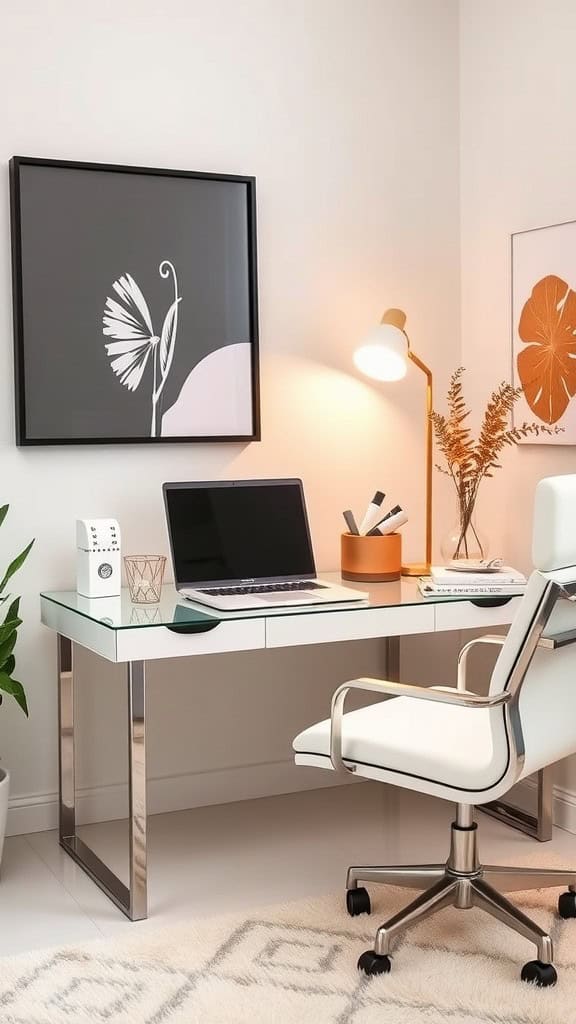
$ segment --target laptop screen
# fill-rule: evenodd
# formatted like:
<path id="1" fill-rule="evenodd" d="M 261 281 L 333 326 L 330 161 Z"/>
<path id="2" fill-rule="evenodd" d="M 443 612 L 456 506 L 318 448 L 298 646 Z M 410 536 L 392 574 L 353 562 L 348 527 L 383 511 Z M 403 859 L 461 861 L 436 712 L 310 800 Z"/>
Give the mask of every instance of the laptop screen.
<path id="1" fill-rule="evenodd" d="M 222 484 L 165 484 L 164 489 L 174 565 L 174 574 L 177 585 L 286 577 L 310 577 L 316 574 L 301 483 L 298 479 L 286 481 L 226 482 Z"/>

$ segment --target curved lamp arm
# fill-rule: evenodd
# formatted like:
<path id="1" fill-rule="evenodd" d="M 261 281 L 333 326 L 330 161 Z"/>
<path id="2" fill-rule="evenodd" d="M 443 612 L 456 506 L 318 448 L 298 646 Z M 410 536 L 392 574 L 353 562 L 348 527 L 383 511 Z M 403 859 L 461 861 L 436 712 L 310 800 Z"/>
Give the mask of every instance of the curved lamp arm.
<path id="1" fill-rule="evenodd" d="M 432 420 L 433 404 L 433 383 L 432 372 L 427 366 L 412 350 L 408 338 L 408 357 L 426 376 L 426 513 L 425 558 L 428 573 L 432 562 L 432 482 L 433 460 L 433 424 Z"/>
<path id="2" fill-rule="evenodd" d="M 410 361 L 426 375 L 426 410 L 425 433 L 426 444 L 425 467 L 425 564 L 408 565 L 403 568 L 403 575 L 427 575 L 430 571 L 432 559 L 432 481 L 433 459 L 433 427 L 431 415 L 433 411 L 433 379 L 431 370 L 414 352 L 411 347 L 410 339 L 405 329 L 406 315 L 403 310 L 393 308 L 385 311 L 382 317 L 381 323 L 393 325 L 405 335 L 407 346 L 407 355 Z"/>

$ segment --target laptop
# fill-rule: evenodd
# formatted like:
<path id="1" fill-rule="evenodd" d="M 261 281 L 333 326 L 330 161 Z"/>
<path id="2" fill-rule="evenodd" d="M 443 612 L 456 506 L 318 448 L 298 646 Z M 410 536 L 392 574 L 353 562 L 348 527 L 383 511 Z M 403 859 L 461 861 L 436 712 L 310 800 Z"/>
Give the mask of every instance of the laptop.
<path id="1" fill-rule="evenodd" d="M 230 610 L 359 601 L 368 597 L 365 593 L 317 579 L 302 484 L 299 479 L 164 483 L 163 489 L 176 587 L 182 597 L 217 609 Z"/>

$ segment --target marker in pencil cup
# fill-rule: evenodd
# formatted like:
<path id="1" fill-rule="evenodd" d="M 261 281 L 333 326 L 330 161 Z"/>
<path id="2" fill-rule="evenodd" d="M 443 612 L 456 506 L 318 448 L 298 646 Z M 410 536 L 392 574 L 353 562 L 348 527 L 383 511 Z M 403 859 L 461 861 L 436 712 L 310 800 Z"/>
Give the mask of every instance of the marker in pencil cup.
<path id="1" fill-rule="evenodd" d="M 374 526 L 368 533 L 368 535 L 376 535 L 380 530 L 381 525 L 389 518 L 397 513 L 401 511 L 401 506 L 396 505 L 385 514 L 386 515 L 381 516 L 379 520 Z"/>
<path id="2" fill-rule="evenodd" d="M 353 514 L 351 510 L 347 510 L 342 513 L 350 533 L 354 535 L 359 535 L 359 531 Z"/>
<path id="3" fill-rule="evenodd" d="M 365 536 L 382 518 L 382 506 L 385 496 L 384 492 L 377 491 L 368 506 L 359 528 L 360 535 Z"/>
<path id="4" fill-rule="evenodd" d="M 396 506 L 370 533 L 369 536 L 386 536 L 394 532 L 402 526 L 408 521 L 408 517 L 406 513 L 400 506 Z"/>

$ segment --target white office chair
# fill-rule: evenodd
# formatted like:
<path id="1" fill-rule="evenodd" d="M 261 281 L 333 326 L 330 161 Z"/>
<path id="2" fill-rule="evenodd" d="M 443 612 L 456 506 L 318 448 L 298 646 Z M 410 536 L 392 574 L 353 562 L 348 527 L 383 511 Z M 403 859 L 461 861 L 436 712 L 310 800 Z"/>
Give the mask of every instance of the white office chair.
<path id="1" fill-rule="evenodd" d="M 456 802 L 456 821 L 452 824 L 450 850 L 446 864 L 350 868 L 347 877 L 347 911 L 352 915 L 370 912 L 370 899 L 360 880 L 426 890 L 377 930 L 374 949 L 361 954 L 357 967 L 368 975 L 387 973 L 391 967 L 390 955 L 392 940 L 416 922 L 450 905 L 464 910 L 476 905 L 536 944 L 538 958 L 524 965 L 520 978 L 544 987 L 556 983 L 551 937 L 498 892 L 568 885 L 558 902 L 562 918 L 576 917 L 576 871 L 484 866 L 479 863 L 473 808 L 504 795 L 515 783 L 546 766 L 576 752 L 576 526 L 576 475 L 544 479 L 536 489 L 533 543 L 534 572 L 507 636 L 486 636 L 468 642 L 459 654 L 457 687 L 428 688 L 366 678 L 345 682 L 333 695 L 331 719 L 315 724 L 298 735 L 293 743 L 297 763 L 345 771 Z M 501 644 L 487 696 L 479 696 L 466 689 L 466 664 L 468 652 L 477 643 Z M 367 690 L 391 698 L 344 715 L 345 697 L 351 689 Z"/>

